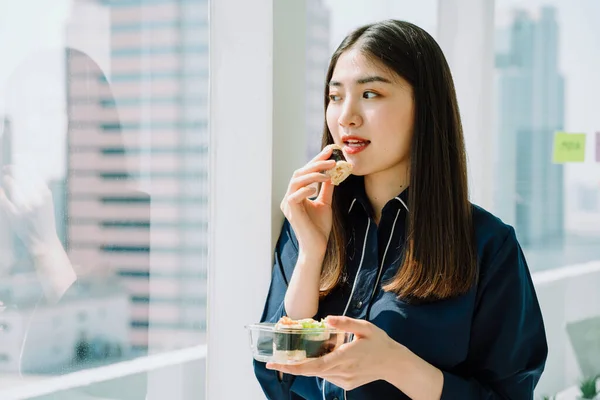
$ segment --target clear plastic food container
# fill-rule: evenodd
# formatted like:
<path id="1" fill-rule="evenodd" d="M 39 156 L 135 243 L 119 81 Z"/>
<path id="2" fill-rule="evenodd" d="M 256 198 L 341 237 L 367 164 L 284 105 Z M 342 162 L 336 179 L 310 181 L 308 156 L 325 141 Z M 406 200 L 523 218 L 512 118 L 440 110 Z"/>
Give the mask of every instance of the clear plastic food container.
<path id="1" fill-rule="evenodd" d="M 281 364 L 294 364 L 302 362 L 308 359 L 317 358 L 329 353 L 352 340 L 352 334 L 331 328 L 307 329 L 292 328 L 276 329 L 274 323 L 258 323 L 247 326 L 250 336 L 251 349 L 255 360 L 263 362 L 273 362 Z"/>

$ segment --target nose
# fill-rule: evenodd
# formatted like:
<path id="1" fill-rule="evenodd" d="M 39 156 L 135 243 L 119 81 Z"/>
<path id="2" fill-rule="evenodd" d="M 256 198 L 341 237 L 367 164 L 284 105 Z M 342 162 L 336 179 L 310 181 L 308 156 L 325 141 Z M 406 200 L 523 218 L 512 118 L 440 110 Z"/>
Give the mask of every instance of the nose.
<path id="1" fill-rule="evenodd" d="M 344 103 L 340 114 L 338 120 L 339 125 L 346 128 L 351 127 L 356 127 L 361 125 L 363 120 L 359 110 L 354 101 L 347 99 Z"/>

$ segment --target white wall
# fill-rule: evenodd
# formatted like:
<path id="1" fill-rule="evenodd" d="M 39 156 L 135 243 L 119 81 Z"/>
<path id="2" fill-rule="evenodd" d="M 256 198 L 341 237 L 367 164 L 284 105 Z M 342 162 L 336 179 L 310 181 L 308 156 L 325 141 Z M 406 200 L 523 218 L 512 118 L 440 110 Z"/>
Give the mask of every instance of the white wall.
<path id="1" fill-rule="evenodd" d="M 271 230 L 272 157 L 273 105 L 273 0 L 266 0 L 255 2 L 235 0 L 210 1 L 210 76 L 209 113 L 210 151 L 210 205 L 209 230 L 207 348 L 206 390 L 208 399 L 261 398 L 261 389 L 253 375 L 247 333 L 243 326 L 259 320 L 268 288 L 272 255 Z M 304 101 L 299 109 L 304 114 Z"/>
<path id="2" fill-rule="evenodd" d="M 467 150 L 470 194 L 471 201 L 488 209 L 492 209 L 494 184 L 492 159 L 493 151 L 493 95 L 493 77 L 494 55 L 493 50 L 494 0 L 439 0 L 438 5 L 438 29 L 437 40 L 445 55 L 452 72 L 457 94 Z"/>

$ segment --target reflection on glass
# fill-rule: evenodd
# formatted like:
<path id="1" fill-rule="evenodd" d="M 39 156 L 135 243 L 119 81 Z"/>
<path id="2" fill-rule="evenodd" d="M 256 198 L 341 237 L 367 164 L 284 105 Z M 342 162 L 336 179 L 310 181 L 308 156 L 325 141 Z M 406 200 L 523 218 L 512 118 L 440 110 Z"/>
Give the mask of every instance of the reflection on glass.
<path id="1" fill-rule="evenodd" d="M 568 75 L 570 63 L 564 46 L 587 53 L 584 46 L 571 46 L 560 38 L 566 38 L 565 28 L 573 32 L 576 27 L 562 26 L 560 21 L 565 19 L 556 5 L 535 6 L 524 8 L 510 6 L 508 0 L 498 1 L 495 58 L 496 81 L 496 160 L 497 182 L 495 189 L 494 208 L 500 218 L 514 226 L 533 271 L 552 269 L 600 259 L 600 229 L 582 229 L 587 223 L 576 216 L 584 212 L 600 221 L 600 204 L 594 193 L 600 192 L 598 184 L 590 184 L 589 179 L 598 174 L 592 165 L 584 164 L 578 167 L 579 173 L 573 174 L 572 165 L 552 164 L 554 132 L 576 128 L 578 133 L 588 121 L 573 120 L 573 110 L 584 106 L 585 98 L 573 96 L 574 102 L 567 106 L 568 90 L 576 88 L 573 82 L 577 77 Z M 580 54 L 578 56 L 593 59 L 594 55 Z M 568 109 L 571 116 L 567 125 Z M 593 132 L 587 132 L 590 139 Z M 574 199 L 579 199 L 580 207 Z"/>
<path id="2" fill-rule="evenodd" d="M 208 58 L 208 5 L 206 1 L 91 1 L 75 0 L 59 23 L 50 28 L 53 34 L 60 32 L 62 47 L 36 33 L 41 50 L 2 54 L 16 67 L 0 77 L 4 108 L 0 109 L 0 165 L 8 167 L 3 170 L 0 223 L 0 388 L 25 379 L 65 373 L 205 343 L 206 313 L 208 143 L 207 120 Z M 137 393 L 124 391 L 118 399 L 144 398 L 145 384 Z M 6 49 L 16 36 L 0 40 Z"/>
<path id="3" fill-rule="evenodd" d="M 600 255 L 600 165 L 593 163 L 593 135 L 600 123 L 594 94 L 600 89 L 600 79 L 595 71 L 600 65 L 600 53 L 596 50 L 599 37 L 596 27 L 600 4 L 592 0 L 579 0 L 575 3 L 560 0 L 521 2 L 510 0 L 496 0 L 495 87 L 496 116 L 495 120 L 496 158 L 495 210 L 498 216 L 514 226 L 533 273 L 537 272 L 536 287 L 544 314 L 550 350 L 547 366 L 538 388 L 540 394 L 551 395 L 564 391 L 563 398 L 579 398 L 581 392 L 575 383 L 599 373 L 588 360 L 600 357 L 596 343 L 600 343 L 600 336 L 596 327 L 600 312 L 597 299 L 597 280 Z M 586 162 L 553 164 L 554 134 L 558 131 L 587 134 Z"/>

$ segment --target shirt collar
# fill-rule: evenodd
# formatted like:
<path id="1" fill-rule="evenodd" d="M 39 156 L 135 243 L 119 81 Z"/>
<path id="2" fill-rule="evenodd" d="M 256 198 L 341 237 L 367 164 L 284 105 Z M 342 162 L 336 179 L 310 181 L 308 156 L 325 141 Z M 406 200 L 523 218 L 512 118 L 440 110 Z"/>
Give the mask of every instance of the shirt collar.
<path id="1" fill-rule="evenodd" d="M 374 213 L 371 205 L 366 193 L 364 185 L 364 177 L 351 175 L 346 181 L 348 200 L 348 213 L 352 212 L 359 204 L 367 214 L 372 216 Z M 384 206 L 384 211 L 388 208 L 392 207 L 396 210 L 400 207 L 409 212 L 408 203 L 409 188 L 408 187 L 404 189 Z"/>

